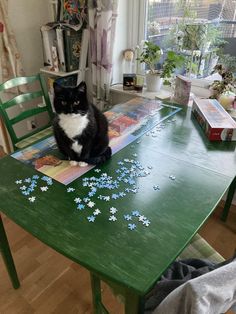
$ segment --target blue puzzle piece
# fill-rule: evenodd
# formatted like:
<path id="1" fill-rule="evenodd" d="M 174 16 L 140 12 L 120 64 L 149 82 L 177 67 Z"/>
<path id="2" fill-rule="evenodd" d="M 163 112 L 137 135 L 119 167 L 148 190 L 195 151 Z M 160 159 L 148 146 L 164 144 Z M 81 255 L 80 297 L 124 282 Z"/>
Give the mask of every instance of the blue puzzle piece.
<path id="1" fill-rule="evenodd" d="M 115 200 L 119 198 L 119 195 L 117 194 L 112 194 L 111 198 Z"/>
<path id="2" fill-rule="evenodd" d="M 123 216 L 125 220 L 129 221 L 132 220 L 132 216 L 127 214 Z"/>
<path id="3" fill-rule="evenodd" d="M 85 208 L 85 205 L 81 204 L 80 203 L 77 207 L 77 209 L 82 210 Z"/>
<path id="4" fill-rule="evenodd" d="M 143 225 L 147 227 L 150 225 L 150 221 L 147 219 L 143 221 Z"/>
<path id="5" fill-rule="evenodd" d="M 35 180 L 38 180 L 39 179 L 39 175 L 34 175 L 31 177 Z"/>
<path id="6" fill-rule="evenodd" d="M 128 224 L 128 229 L 132 231 L 136 228 L 136 224 Z"/>
<path id="7" fill-rule="evenodd" d="M 51 178 L 47 176 L 43 176 L 41 179 L 41 180 L 46 181 L 51 180 Z"/>
<path id="8" fill-rule="evenodd" d="M 83 198 L 83 201 L 86 203 L 90 201 L 90 198 L 86 197 L 87 198 Z"/>
<path id="9" fill-rule="evenodd" d="M 22 191 L 22 194 L 26 196 L 28 196 L 30 193 L 27 191 Z"/>
<path id="10" fill-rule="evenodd" d="M 95 216 L 88 216 L 87 218 L 89 222 L 94 222 L 95 220 Z"/>
<path id="11" fill-rule="evenodd" d="M 139 217 L 140 216 L 140 212 L 136 210 L 134 211 L 132 211 L 132 215 L 136 217 Z"/>

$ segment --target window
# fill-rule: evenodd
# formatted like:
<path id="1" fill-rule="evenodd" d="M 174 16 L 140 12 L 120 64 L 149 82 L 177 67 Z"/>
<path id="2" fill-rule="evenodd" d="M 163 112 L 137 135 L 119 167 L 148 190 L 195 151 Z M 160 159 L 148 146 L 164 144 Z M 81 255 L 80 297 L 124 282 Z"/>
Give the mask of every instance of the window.
<path id="1" fill-rule="evenodd" d="M 146 39 L 154 41 L 161 45 L 163 39 L 168 33 L 172 26 L 178 24 L 185 18 L 193 19 L 196 22 L 214 23 L 214 25 L 219 22 L 219 26 L 222 32 L 222 36 L 227 38 L 236 37 L 236 1 L 226 0 L 150 0 L 146 0 L 147 10 L 146 33 Z"/>
<path id="2" fill-rule="evenodd" d="M 182 70 L 182 74 L 186 74 L 189 70 L 193 77 L 204 77 L 209 75 L 212 71 L 220 55 L 222 56 L 226 53 L 235 56 L 236 32 L 236 0 L 139 0 L 133 1 L 129 0 L 132 7 L 130 12 L 133 12 L 133 36 L 132 47 L 134 47 L 134 43 L 139 44 L 143 39 L 151 41 L 162 47 L 165 53 L 168 49 L 176 51 L 186 56 L 186 68 Z M 229 44 L 224 46 L 225 38 Z M 224 47 L 232 47 L 230 49 Z M 136 10 L 139 6 L 139 11 Z"/>

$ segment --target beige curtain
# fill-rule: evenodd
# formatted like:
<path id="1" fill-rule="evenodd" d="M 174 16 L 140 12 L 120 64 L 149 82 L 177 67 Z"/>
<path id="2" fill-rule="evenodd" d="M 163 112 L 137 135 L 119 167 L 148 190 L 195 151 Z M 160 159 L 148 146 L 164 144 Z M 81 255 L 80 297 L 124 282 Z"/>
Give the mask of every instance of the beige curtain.
<path id="1" fill-rule="evenodd" d="M 0 0 L 0 21 L 3 25 L 3 31 L 1 36 L 2 38 L 2 50 L 0 56 L 0 66 L 1 70 L 0 72 L 2 77 L 0 77 L 0 83 L 1 83 L 11 78 L 24 75 L 24 72 L 22 66 L 20 55 L 18 51 L 15 36 L 9 22 L 8 13 L 8 0 Z"/>
<path id="2" fill-rule="evenodd" d="M 0 0 L 0 84 L 14 77 L 21 76 L 25 75 L 23 70 L 19 52 L 18 51 L 15 36 L 9 22 L 8 13 L 8 0 Z M 6 129 L 3 123 L 2 119 L 0 119 L 0 141 L 6 153 L 10 153 L 10 146 Z M 11 89 L 10 93 L 1 96 L 6 98 L 11 97 L 10 95 L 18 93 L 18 88 L 13 88 L 15 89 Z M 20 90 L 23 91 L 27 88 L 23 87 L 25 86 L 21 86 Z"/>

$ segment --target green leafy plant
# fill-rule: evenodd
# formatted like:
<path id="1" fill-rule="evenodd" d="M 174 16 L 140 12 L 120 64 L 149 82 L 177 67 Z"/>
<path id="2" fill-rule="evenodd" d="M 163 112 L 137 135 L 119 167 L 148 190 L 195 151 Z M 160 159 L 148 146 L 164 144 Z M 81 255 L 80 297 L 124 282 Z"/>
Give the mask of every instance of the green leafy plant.
<path id="1" fill-rule="evenodd" d="M 208 24 L 207 27 L 207 31 L 205 41 L 206 43 L 209 42 L 211 47 L 214 48 L 218 48 L 225 44 L 226 42 L 226 41 L 222 39 L 222 32 L 218 25 L 212 24 Z"/>
<path id="2" fill-rule="evenodd" d="M 153 43 L 148 41 L 145 41 L 143 50 L 141 53 L 139 58 L 136 59 L 140 61 L 140 63 L 146 63 L 149 68 L 151 73 L 154 74 L 159 72 L 156 69 L 156 65 L 159 60 L 160 60 L 161 56 L 163 53 L 162 49 L 160 47 Z"/>
<path id="3" fill-rule="evenodd" d="M 209 98 L 216 98 L 218 99 L 220 95 L 228 91 L 230 91 L 236 93 L 236 80 L 232 72 L 230 71 L 221 64 L 217 64 L 214 69 L 213 73 L 216 72 L 217 72 L 221 75 L 222 79 L 220 82 L 220 80 L 216 80 L 211 84 L 211 88 L 213 92 L 213 95 Z"/>
<path id="4" fill-rule="evenodd" d="M 175 70 L 177 68 L 179 68 L 183 66 L 185 60 L 184 56 L 176 54 L 176 53 L 172 51 L 168 51 L 167 54 L 167 56 L 162 66 L 162 68 L 161 77 L 165 79 L 164 82 L 165 85 L 170 85 L 170 83 L 168 80 L 168 78 L 170 78 L 172 74 Z"/>
<path id="5" fill-rule="evenodd" d="M 148 67 L 150 69 L 150 73 L 155 74 L 160 74 L 160 78 L 161 77 L 165 79 L 164 84 L 168 84 L 169 86 L 168 78 L 170 78 L 175 69 L 182 66 L 184 63 L 185 58 L 181 55 L 178 54 L 173 51 L 168 51 L 166 55 L 166 57 L 162 65 L 161 69 L 157 70 L 156 66 L 161 57 L 163 53 L 162 49 L 157 45 L 151 42 L 147 41 L 145 41 L 144 47 L 142 53 L 141 53 L 139 58 L 137 58 L 141 63 L 145 63 Z"/>

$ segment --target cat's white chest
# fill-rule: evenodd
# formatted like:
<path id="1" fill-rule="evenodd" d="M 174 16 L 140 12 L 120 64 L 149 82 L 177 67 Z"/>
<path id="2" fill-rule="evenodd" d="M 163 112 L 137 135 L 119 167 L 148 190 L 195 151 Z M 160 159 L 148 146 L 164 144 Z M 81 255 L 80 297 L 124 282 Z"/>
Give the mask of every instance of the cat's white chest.
<path id="1" fill-rule="evenodd" d="M 87 115 L 73 114 L 60 114 L 59 117 L 59 124 L 69 138 L 73 140 L 74 137 L 81 135 L 84 130 L 87 126 L 89 122 Z"/>

